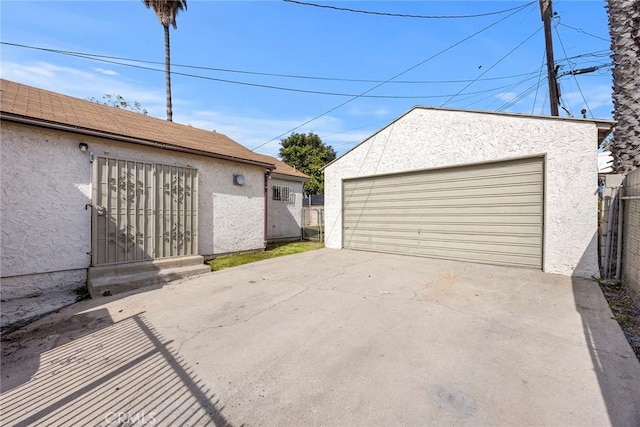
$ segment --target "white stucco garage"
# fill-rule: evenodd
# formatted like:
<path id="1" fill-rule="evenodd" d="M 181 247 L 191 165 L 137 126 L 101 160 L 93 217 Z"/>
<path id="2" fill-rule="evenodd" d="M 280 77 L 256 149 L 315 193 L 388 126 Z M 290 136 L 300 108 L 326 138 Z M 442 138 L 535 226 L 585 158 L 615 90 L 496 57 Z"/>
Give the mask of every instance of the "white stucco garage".
<path id="1" fill-rule="evenodd" d="M 547 272 L 588 277 L 599 275 L 597 259 L 597 146 L 611 130 L 612 121 L 470 111 L 425 107 L 415 107 L 330 164 L 325 169 L 325 218 L 327 247 L 406 254 L 436 258 L 539 269 Z"/>

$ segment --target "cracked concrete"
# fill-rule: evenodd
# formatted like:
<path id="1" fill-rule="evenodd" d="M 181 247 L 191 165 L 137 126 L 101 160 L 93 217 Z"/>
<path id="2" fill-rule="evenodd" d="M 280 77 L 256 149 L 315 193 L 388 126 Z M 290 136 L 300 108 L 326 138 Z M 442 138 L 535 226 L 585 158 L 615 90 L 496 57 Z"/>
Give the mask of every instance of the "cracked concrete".
<path id="1" fill-rule="evenodd" d="M 285 425 L 640 425 L 640 365 L 623 336 L 595 282 L 533 271 L 380 254 L 325 249 L 292 256 L 272 259 L 174 283 L 160 289 L 78 303 L 9 335 L 3 343 L 2 374 L 3 414 L 40 423 L 82 418 L 91 409 L 95 425 L 104 420 L 106 409 L 84 403 L 110 401 L 110 408 L 132 417 L 150 409 L 165 426 L 173 419 L 190 424 Z M 63 402 L 50 411 L 23 403 L 11 413 L 12 395 L 28 400 L 46 378 L 51 360 L 67 360 L 48 384 L 47 402 Z M 86 382 L 81 396 L 66 389 L 63 378 L 81 374 Z M 181 390 L 180 399 L 168 399 L 176 389 Z M 107 391 L 99 380 L 106 375 L 105 384 L 115 386 Z"/>

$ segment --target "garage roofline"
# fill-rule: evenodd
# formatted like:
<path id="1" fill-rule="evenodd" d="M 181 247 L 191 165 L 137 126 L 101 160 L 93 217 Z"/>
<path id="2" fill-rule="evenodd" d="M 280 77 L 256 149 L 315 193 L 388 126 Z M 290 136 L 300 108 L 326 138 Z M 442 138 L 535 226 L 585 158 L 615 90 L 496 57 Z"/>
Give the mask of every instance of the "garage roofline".
<path id="1" fill-rule="evenodd" d="M 323 171 L 329 166 L 343 157 L 365 142 L 394 124 L 413 111 L 418 109 L 425 110 L 457 112 L 491 115 L 495 115 L 511 117 L 552 120 L 556 120 L 583 123 L 587 122 L 596 124 L 598 135 L 597 141 L 598 145 L 611 133 L 616 122 L 613 120 L 566 117 L 528 114 L 524 113 L 500 112 L 494 111 L 472 110 L 454 108 L 425 106 L 416 105 L 377 131 L 373 133 L 339 157 L 330 162 L 322 168 Z"/>

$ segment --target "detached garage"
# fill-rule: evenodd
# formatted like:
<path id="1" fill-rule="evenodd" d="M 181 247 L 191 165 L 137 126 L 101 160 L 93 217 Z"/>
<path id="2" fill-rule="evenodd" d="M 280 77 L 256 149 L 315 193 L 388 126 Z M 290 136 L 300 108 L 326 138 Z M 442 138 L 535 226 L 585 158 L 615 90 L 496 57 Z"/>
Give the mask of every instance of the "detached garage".
<path id="1" fill-rule="evenodd" d="M 597 255 L 597 147 L 610 130 L 613 123 L 607 121 L 466 111 L 416 107 L 329 165 L 325 170 L 326 247 L 422 256 L 442 259 L 538 269 L 549 272 L 589 277 L 598 274 Z"/>

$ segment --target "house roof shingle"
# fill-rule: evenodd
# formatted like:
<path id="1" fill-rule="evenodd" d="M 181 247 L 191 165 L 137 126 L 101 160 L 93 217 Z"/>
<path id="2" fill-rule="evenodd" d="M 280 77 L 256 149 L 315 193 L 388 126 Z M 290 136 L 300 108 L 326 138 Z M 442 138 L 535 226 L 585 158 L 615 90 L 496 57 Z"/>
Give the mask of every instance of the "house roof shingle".
<path id="1" fill-rule="evenodd" d="M 309 180 L 310 178 L 309 176 L 301 172 L 295 168 L 273 157 L 267 155 L 263 155 L 266 161 L 275 164 L 276 167 L 273 171 L 274 173 L 296 177 L 305 180 Z"/>
<path id="2" fill-rule="evenodd" d="M 169 149 L 175 149 L 273 168 L 275 163 L 272 158 L 253 152 L 225 135 L 151 117 L 137 113 L 102 105 L 92 102 L 1 79 L 0 111 L 2 119 L 30 123 L 42 126 L 58 125 L 63 130 L 79 133 L 97 132 L 104 137 L 136 143 L 150 143 Z M 285 172 L 285 165 L 277 164 L 278 173 L 299 175 Z"/>

